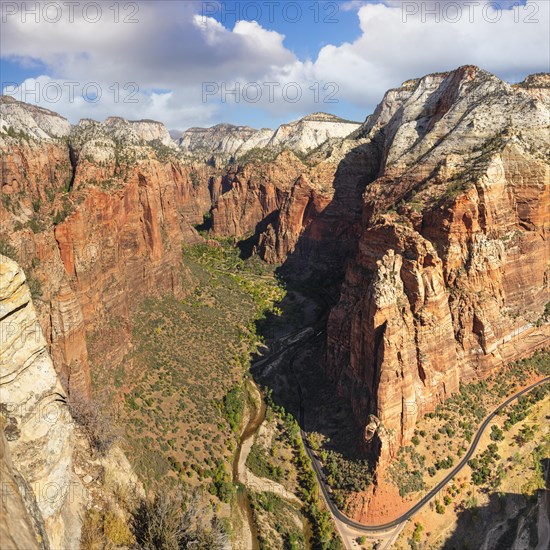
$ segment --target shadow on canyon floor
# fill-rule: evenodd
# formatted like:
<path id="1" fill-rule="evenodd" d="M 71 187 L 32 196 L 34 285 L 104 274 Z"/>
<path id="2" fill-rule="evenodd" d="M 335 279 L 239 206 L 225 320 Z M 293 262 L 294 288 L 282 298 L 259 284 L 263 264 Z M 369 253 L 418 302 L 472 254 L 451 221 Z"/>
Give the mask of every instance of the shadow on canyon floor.
<path id="1" fill-rule="evenodd" d="M 471 550 L 482 548 L 489 550 L 501 550 L 511 548 L 528 548 L 537 549 L 548 548 L 547 543 L 539 539 L 539 523 L 544 521 L 548 525 L 550 518 L 549 513 L 550 497 L 548 478 L 546 484 L 546 490 L 538 490 L 528 497 L 522 494 L 520 486 L 516 493 L 503 493 L 495 492 L 490 494 L 488 503 L 482 506 L 474 506 L 459 513 L 458 520 L 452 533 L 442 546 L 443 550 Z M 542 500 L 546 498 L 546 517 L 539 517 Z M 543 470 L 548 471 L 549 458 L 542 460 Z M 549 532 L 547 526 L 546 537 Z"/>
<path id="2" fill-rule="evenodd" d="M 355 419 L 348 400 L 338 395 L 335 381 L 329 380 L 324 369 L 327 323 L 331 307 L 337 303 L 347 264 L 355 255 L 363 204 L 362 195 L 366 186 L 376 178 L 380 163 L 380 154 L 374 141 L 354 147 L 339 164 L 333 183 L 334 197 L 323 211 L 310 219 L 284 263 L 277 270 L 277 276 L 285 283 L 288 293 L 278 306 L 282 314 L 278 317 L 269 315 L 257 323 L 257 330 L 273 353 L 283 348 L 285 335 L 292 335 L 307 327 L 311 327 L 308 335 L 296 351 L 286 354 L 275 367 L 253 369 L 253 376 L 259 384 L 271 391 L 275 402 L 300 419 L 300 395 L 303 401 L 305 429 L 320 433 L 330 440 L 328 446 L 349 459 L 364 458 L 360 447 L 362 428 Z M 260 241 L 260 234 L 270 226 L 274 228 L 273 234 L 282 236 L 281 213 L 276 211 L 259 223 L 253 236 L 238 243 L 243 258 L 248 257 Z"/>

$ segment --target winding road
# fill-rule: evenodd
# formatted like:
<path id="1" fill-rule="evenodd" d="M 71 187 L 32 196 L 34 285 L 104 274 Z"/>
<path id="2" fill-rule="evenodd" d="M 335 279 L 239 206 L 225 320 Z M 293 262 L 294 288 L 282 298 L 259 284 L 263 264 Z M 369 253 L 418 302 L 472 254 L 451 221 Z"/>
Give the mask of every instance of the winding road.
<path id="1" fill-rule="evenodd" d="M 449 474 L 404 514 L 392 521 L 377 525 L 367 525 L 354 521 L 343 514 L 335 505 L 324 481 L 321 465 L 313 452 L 308 445 L 305 431 L 301 428 L 301 434 L 307 454 L 310 458 L 325 499 L 333 516 L 342 523 L 360 532 L 369 533 L 385 532 L 397 527 L 409 519 L 418 512 L 448 484 L 462 469 L 474 454 L 484 432 L 496 415 L 511 403 L 540 385 L 550 382 L 550 376 L 534 383 L 513 395 L 500 405 L 490 414 L 486 417 L 476 433 L 468 450 L 460 462 Z M 304 409 L 302 403 L 300 409 L 300 427 L 304 427 Z"/>
<path id="2" fill-rule="evenodd" d="M 340 511 L 332 499 L 329 488 L 325 482 L 321 464 L 307 442 L 307 434 L 305 430 L 305 413 L 302 392 L 298 379 L 295 375 L 300 404 L 299 420 L 300 432 L 305 449 L 310 459 L 325 501 L 340 533 L 348 542 L 354 540 L 357 534 L 381 535 L 384 540 L 383 548 L 390 548 L 407 521 L 417 513 L 427 504 L 461 471 L 476 451 L 480 440 L 488 426 L 497 414 L 513 402 L 537 387 L 550 382 L 550 375 L 534 383 L 513 395 L 491 412 L 484 420 L 477 431 L 468 450 L 456 467 L 451 470 L 449 474 L 406 512 L 399 517 L 387 523 L 375 525 L 369 525 L 358 522 L 348 517 Z M 323 329 L 317 332 L 323 323 L 317 323 L 308 329 L 301 329 L 293 333 L 291 342 L 273 354 L 259 358 L 255 361 L 251 370 L 260 368 L 266 363 L 270 363 L 291 351 L 290 360 L 292 373 L 294 360 L 300 348 L 304 344 L 317 338 L 324 333 Z"/>

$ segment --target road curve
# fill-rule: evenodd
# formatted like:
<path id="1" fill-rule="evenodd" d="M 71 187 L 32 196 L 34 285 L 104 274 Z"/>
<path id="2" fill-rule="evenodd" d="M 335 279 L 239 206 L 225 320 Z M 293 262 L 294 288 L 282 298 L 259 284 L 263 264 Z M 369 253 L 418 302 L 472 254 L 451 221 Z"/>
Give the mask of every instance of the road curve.
<path id="1" fill-rule="evenodd" d="M 468 451 L 456 467 L 438 484 L 404 514 L 392 521 L 377 525 L 366 525 L 353 520 L 344 515 L 336 506 L 332 500 L 324 481 L 321 469 L 321 465 L 308 445 L 304 428 L 304 410 L 302 400 L 301 389 L 298 385 L 300 397 L 300 420 L 301 434 L 307 454 L 310 458 L 320 486 L 330 511 L 338 520 L 352 528 L 362 532 L 368 533 L 388 531 L 409 519 L 418 512 L 442 489 L 457 475 L 470 459 L 475 452 L 481 437 L 490 423 L 497 414 L 515 400 L 541 385 L 550 382 L 550 376 L 532 384 L 509 398 L 495 409 L 491 414 L 487 416 L 477 431 Z"/>

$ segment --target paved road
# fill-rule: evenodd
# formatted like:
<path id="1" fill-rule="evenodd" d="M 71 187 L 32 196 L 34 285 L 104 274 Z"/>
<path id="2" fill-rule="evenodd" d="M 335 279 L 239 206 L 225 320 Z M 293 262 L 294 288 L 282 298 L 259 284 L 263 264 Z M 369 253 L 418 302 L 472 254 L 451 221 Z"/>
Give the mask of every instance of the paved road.
<path id="1" fill-rule="evenodd" d="M 534 383 L 510 397 L 487 416 L 478 429 L 467 452 L 455 468 L 439 483 L 405 513 L 391 522 L 377 525 L 367 525 L 353 520 L 342 513 L 335 504 L 325 483 L 321 465 L 307 443 L 307 435 L 304 429 L 305 414 L 302 395 L 302 390 L 296 376 L 297 387 L 300 400 L 300 412 L 299 417 L 300 433 L 307 453 L 310 458 L 324 497 L 328 507 L 336 522 L 342 524 L 354 531 L 366 534 L 385 533 L 385 538 L 395 539 L 394 533 L 399 533 L 404 523 L 417 513 L 449 483 L 462 469 L 474 454 L 484 432 L 496 415 L 511 403 L 540 385 L 550 382 L 550 376 Z M 291 366 L 299 350 L 302 345 L 319 337 L 324 331 L 318 332 L 321 323 L 317 323 L 313 333 L 306 331 L 296 331 L 293 335 L 302 332 L 303 338 L 299 337 L 290 344 L 271 355 L 257 359 L 252 368 L 259 368 L 265 363 L 273 360 L 292 350 L 292 353 L 289 358 Z"/>
<path id="2" fill-rule="evenodd" d="M 305 432 L 301 429 L 301 433 L 305 448 L 310 458 L 324 496 L 332 514 L 341 522 L 354 529 L 365 533 L 382 532 L 391 530 L 409 519 L 428 503 L 441 490 L 456 476 L 467 463 L 475 452 L 483 433 L 497 414 L 511 403 L 540 385 L 550 382 L 550 376 L 531 385 L 510 397 L 487 416 L 479 428 L 467 452 L 459 463 L 446 477 L 405 513 L 393 521 L 378 525 L 366 525 L 353 520 L 344 515 L 333 502 L 324 480 L 321 466 L 315 455 L 308 445 Z M 299 389 L 301 403 L 300 410 L 300 427 L 304 427 L 304 410 L 301 398 L 301 387 Z"/>

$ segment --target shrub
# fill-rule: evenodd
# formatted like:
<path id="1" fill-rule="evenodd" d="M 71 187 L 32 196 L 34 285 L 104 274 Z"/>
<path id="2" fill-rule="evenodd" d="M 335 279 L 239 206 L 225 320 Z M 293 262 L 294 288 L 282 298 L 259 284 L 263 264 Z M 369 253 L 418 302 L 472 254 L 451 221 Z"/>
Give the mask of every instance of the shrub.
<path id="1" fill-rule="evenodd" d="M 244 401 L 243 390 L 239 387 L 235 387 L 227 393 L 223 400 L 224 409 L 225 415 L 232 429 L 236 433 L 238 433 L 243 413 Z"/>
<path id="2" fill-rule="evenodd" d="M 135 541 L 133 534 L 125 518 L 114 512 L 109 507 L 105 512 L 92 509 L 87 510 L 82 523 L 81 541 L 80 550 L 103 550 L 104 548 L 125 547 L 129 547 L 133 545 Z"/>
<path id="3" fill-rule="evenodd" d="M 102 455 L 106 454 L 114 443 L 119 437 L 113 421 L 103 412 L 104 408 L 100 407 L 98 403 L 78 397 L 71 397 L 68 402 L 69 410 L 74 420 L 84 431 L 92 447 Z"/>
<path id="4" fill-rule="evenodd" d="M 10 244 L 6 238 L 2 238 L 1 240 L 0 238 L 0 255 L 6 256 L 7 257 L 13 260 L 17 261 L 17 254 L 15 248 Z"/>
<path id="5" fill-rule="evenodd" d="M 500 441 L 504 439 L 504 435 L 502 430 L 496 425 L 491 425 L 491 430 L 490 437 L 492 441 Z"/>
<path id="6" fill-rule="evenodd" d="M 41 298 L 42 294 L 42 286 L 40 280 L 32 275 L 27 275 L 27 284 L 29 288 L 31 294 L 31 298 L 34 300 Z"/>
<path id="7" fill-rule="evenodd" d="M 44 223 L 39 219 L 33 217 L 28 221 L 28 225 L 32 232 L 36 234 L 40 233 L 44 231 L 45 227 Z"/>
<path id="8" fill-rule="evenodd" d="M 170 492 L 159 490 L 152 499 L 143 499 L 134 514 L 132 525 L 133 531 L 139 548 L 145 550 L 179 550 L 183 548 L 192 548 L 200 550 L 223 550 L 228 543 L 227 536 L 219 523 L 215 518 L 208 527 L 199 515 L 199 509 L 196 500 L 187 503 L 181 490 Z"/>
<path id="9" fill-rule="evenodd" d="M 103 529 L 107 543 L 117 546 L 130 546 L 134 543 L 134 538 L 127 521 L 110 511 L 105 514 L 103 521 Z"/>

